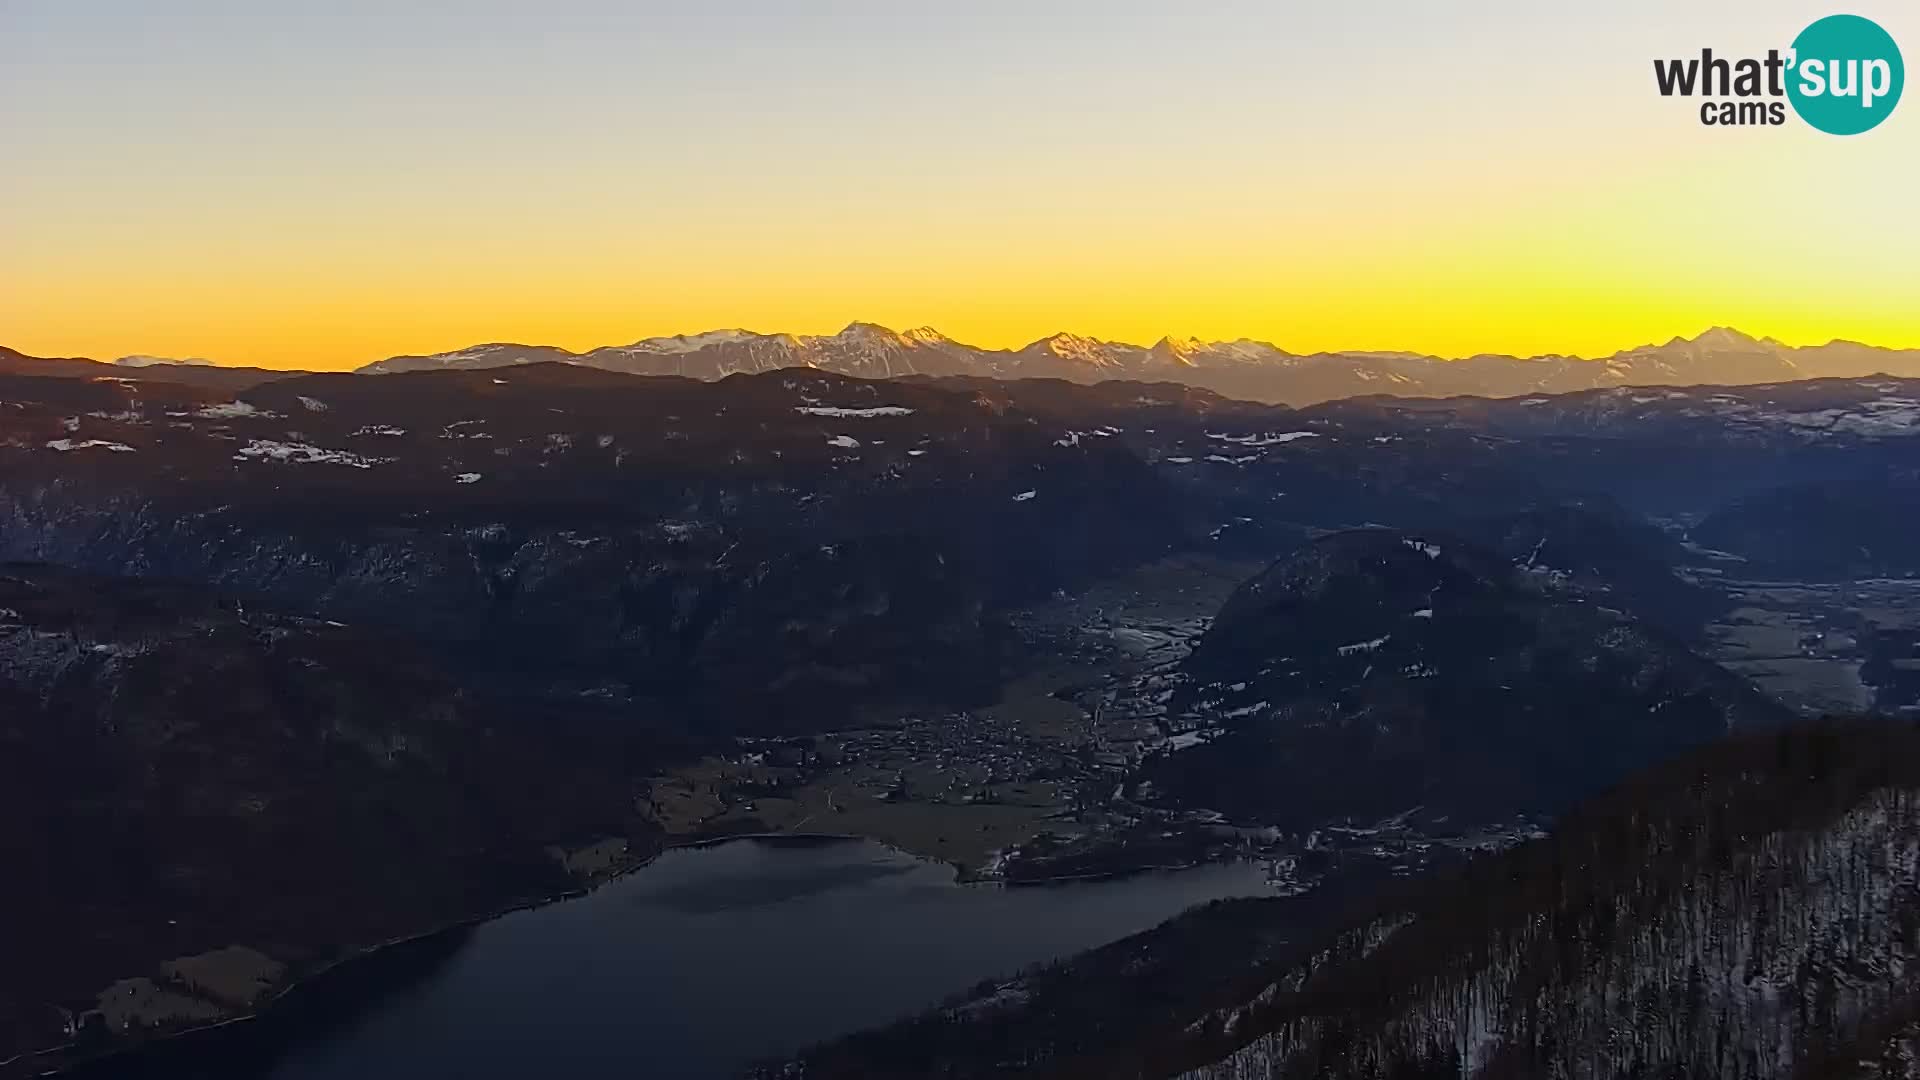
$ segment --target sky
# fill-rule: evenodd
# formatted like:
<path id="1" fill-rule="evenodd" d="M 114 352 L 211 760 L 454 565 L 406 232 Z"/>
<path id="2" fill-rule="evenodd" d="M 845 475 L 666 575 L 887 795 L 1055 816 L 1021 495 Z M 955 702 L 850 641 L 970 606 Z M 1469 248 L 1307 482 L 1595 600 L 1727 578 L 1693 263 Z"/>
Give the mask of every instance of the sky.
<path id="1" fill-rule="evenodd" d="M 1789 0 L 1621 0 L 1603 5 L 1369 0 L 1242 3 L 885 3 L 255 2 L 0 0 L 0 343 L 32 354 L 204 356 L 224 363 L 332 368 L 504 339 L 584 348 L 722 327 L 828 334 L 855 320 L 935 328 L 974 345 L 1015 347 L 1060 330 L 1145 344 L 1165 335 L 1269 340 L 1287 349 L 1600 354 L 1722 324 L 1800 344 L 1843 338 L 1920 347 L 1920 101 L 1903 104 L 1874 132 L 1842 139 L 1803 126 L 1703 128 L 1697 103 L 1657 95 L 1653 58 L 1763 54 L 1835 8 Z M 1908 0 L 1855 0 L 1847 10 L 1873 18 L 1920 56 L 1920 10 Z"/>

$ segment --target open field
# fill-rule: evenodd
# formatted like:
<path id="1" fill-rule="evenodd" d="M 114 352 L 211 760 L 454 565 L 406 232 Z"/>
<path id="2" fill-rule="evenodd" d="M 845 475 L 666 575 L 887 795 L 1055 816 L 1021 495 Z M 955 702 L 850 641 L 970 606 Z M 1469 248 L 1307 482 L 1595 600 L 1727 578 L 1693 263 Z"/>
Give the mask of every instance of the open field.
<path id="1" fill-rule="evenodd" d="M 1709 579 L 1708 583 L 1725 591 L 1736 605 L 1709 629 L 1709 656 L 1746 677 L 1789 706 L 1809 714 L 1877 710 L 1893 712 L 1912 704 L 1906 693 L 1890 685 L 1873 685 L 1862 678 L 1877 650 L 1884 651 L 1895 638 L 1920 630 L 1920 580 L 1872 580 L 1845 582 L 1749 581 Z"/>
<path id="2" fill-rule="evenodd" d="M 1082 820 L 1081 810 L 1098 805 L 1138 750 L 1168 737 L 1151 704 L 1159 679 L 1185 652 L 1235 585 L 1257 567 L 1189 556 L 1162 560 L 1088 589 L 1015 614 L 1012 621 L 1036 658 L 1033 667 L 1009 675 L 998 702 L 974 710 L 879 717 L 859 730 L 826 732 L 773 745 L 753 745 L 728 758 L 712 757 L 652 781 L 646 810 L 670 835 L 690 837 L 741 831 L 822 832 L 865 836 L 978 873 L 994 864 L 1000 853 L 1047 833 L 1070 838 L 1099 827 L 1099 813 Z"/>

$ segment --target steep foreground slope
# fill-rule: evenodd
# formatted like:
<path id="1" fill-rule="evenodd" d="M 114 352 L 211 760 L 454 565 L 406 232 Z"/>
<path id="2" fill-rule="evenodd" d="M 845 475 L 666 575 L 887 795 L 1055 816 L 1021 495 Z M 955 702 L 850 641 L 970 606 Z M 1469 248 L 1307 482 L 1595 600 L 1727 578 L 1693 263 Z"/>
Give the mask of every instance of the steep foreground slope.
<path id="1" fill-rule="evenodd" d="M 1336 931 L 1304 945 L 1304 928 L 1330 917 L 1293 899 L 1231 902 L 1199 910 L 1139 937 L 978 992 L 941 1012 L 834 1044 L 768 1074 L 791 1077 L 916 1076 L 1182 1077 L 1187 1080 L 1317 1077 L 1911 1077 L 1920 974 L 1911 966 L 1920 941 L 1920 732 L 1909 726 L 1847 723 L 1736 736 L 1647 771 L 1569 814 L 1550 837 L 1471 863 L 1461 872 L 1409 885 Z"/>
<path id="2" fill-rule="evenodd" d="M 1194 1047 L 1241 1043 L 1230 1055 L 1185 1074 L 1195 1079 L 1298 1076 L 1813 1076 L 1855 1056 L 1855 1042 L 1878 1022 L 1912 1009 L 1920 982 L 1911 960 L 1920 941 L 1920 739 L 1911 728 L 1848 727 L 1741 738 L 1645 775 L 1567 818 L 1552 838 L 1473 866 L 1464 876 L 1353 928 L 1304 961 L 1291 966 L 1243 1009 L 1217 1015 L 1194 1036 Z"/>

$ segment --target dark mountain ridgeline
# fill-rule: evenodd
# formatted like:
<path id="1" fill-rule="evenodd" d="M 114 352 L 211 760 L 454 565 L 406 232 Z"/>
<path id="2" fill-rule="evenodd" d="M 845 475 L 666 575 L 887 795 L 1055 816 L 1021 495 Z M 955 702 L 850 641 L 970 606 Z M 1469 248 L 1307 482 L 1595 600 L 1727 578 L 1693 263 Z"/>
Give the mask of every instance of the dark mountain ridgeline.
<path id="1" fill-rule="evenodd" d="M 1594 603 L 1628 612 L 1686 641 L 1698 640 L 1708 619 L 1725 610 L 1726 601 L 1705 588 L 1682 579 L 1673 568 L 1688 558 L 1682 542 L 1622 507 L 1612 498 L 1598 497 L 1549 502 L 1469 523 L 1465 528 L 1468 537 L 1523 570 L 1544 577 L 1552 586 L 1585 594 Z"/>
<path id="2" fill-rule="evenodd" d="M 1216 722 L 1218 737 L 1148 761 L 1138 773 L 1166 803 L 1217 809 L 1236 821 L 1270 823 L 1301 830 L 1341 818 L 1365 824 L 1405 812 L 1475 821 L 1555 813 L 1639 767 L 1737 728 L 1781 723 L 1788 714 L 1738 679 L 1657 631 L 1452 536 L 1368 530 L 1327 535 L 1273 564 L 1234 593 L 1182 667 L 1188 681 L 1175 692 L 1174 709 Z"/>
<path id="3" fill-rule="evenodd" d="M 359 948 L 578 886 L 547 849 L 621 836 L 637 854 L 659 844 L 655 830 L 632 812 L 633 778 L 700 745 L 663 721 L 615 715 L 590 703 L 486 702 L 468 693 L 427 652 L 390 634 L 268 611 L 237 597 L 187 586 L 103 578 L 45 566 L 6 563 L 0 569 L 0 824 L 9 871 L 0 1046 L 16 1049 L 60 1042 L 62 1015 L 84 1017 L 111 982 L 158 973 L 165 962 L 242 945 L 300 973 Z M 215 1016 L 249 1003 L 214 993 Z"/>
<path id="4" fill-rule="evenodd" d="M 1737 738 L 1651 770 L 1566 819 L 1552 838 L 1471 866 L 1461 877 L 1349 933 L 1282 977 L 1268 1003 L 1250 1006 L 1224 1040 L 1244 1044 L 1228 1060 L 1187 1074 L 1195 1078 L 1234 1076 L 1540 1075 L 1544 1069 L 1600 1076 L 1675 1075 L 1823 1076 L 1849 1058 L 1857 1039 L 1883 1020 L 1910 1018 L 1920 989 L 1901 968 L 1920 936 L 1920 886 L 1915 875 L 1920 819 L 1920 739 L 1909 725 L 1843 724 Z"/>
<path id="5" fill-rule="evenodd" d="M 1906 385 L 1876 380 L 1731 390 L 1599 391 L 1548 399 L 1354 400 L 1303 411 L 1238 402 L 1180 384 L 914 377 L 874 383 L 801 369 L 702 382 L 542 364 L 508 370 L 291 377 L 240 391 L 127 379 L 0 378 L 0 554 L 70 563 L 99 572 L 204 582 L 346 621 L 369 620 L 434 642 L 465 677 L 523 671 L 535 683 L 675 696 L 714 690 L 718 713 L 746 715 L 741 694 L 783 687 L 780 714 L 933 685 L 972 694 L 996 647 L 995 610 L 1180 547 L 1267 558 L 1315 531 L 1373 524 L 1457 532 L 1664 626 L 1689 633 L 1702 617 L 1700 599 L 1660 566 L 1677 556 L 1636 512 L 1724 505 L 1772 480 L 1899 476 L 1920 464 L 1903 422 Z M 199 367 L 116 369 L 200 373 Z"/>
<path id="6" fill-rule="evenodd" d="M 1751 493 L 1715 511 L 1691 530 L 1691 536 L 1706 546 L 1740 553 L 1761 573 L 1832 581 L 1920 574 L 1920 546 L 1913 541 L 1920 532 L 1920 474 L 1907 473 L 1876 484 L 1811 484 L 1777 487 Z"/>
<path id="7" fill-rule="evenodd" d="M 84 380 L 125 378 L 131 381 L 172 383 L 239 390 L 287 376 L 288 372 L 253 367 L 191 364 L 161 364 L 149 366 L 131 366 L 73 357 L 43 357 L 28 355 L 0 345 L 0 375 L 61 378 Z"/>
<path id="8" fill-rule="evenodd" d="M 948 689 L 965 698 L 994 683 L 994 609 L 1160 553 L 1180 540 L 1184 511 L 1140 459 L 1116 442 L 1062 448 L 1030 418 L 929 388 L 797 372 L 712 383 L 627 377 L 552 365 L 510 373 L 299 377 L 252 389 L 239 400 L 171 385 L 32 380 L 0 386 L 0 398 L 38 402 L 0 415 L 13 449 L 0 449 L 0 546 L 10 557 L 58 560 L 99 572 L 206 582 L 345 621 L 371 620 L 438 643 L 457 670 L 483 679 L 510 672 L 541 684 L 615 684 L 626 694 L 690 699 L 717 716 L 830 716 L 849 699 Z"/>

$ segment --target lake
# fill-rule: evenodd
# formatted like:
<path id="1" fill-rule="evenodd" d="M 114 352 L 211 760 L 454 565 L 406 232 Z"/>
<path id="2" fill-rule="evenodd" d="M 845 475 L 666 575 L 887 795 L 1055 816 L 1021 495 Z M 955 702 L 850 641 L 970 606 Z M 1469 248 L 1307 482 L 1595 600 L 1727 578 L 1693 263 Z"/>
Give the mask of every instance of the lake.
<path id="1" fill-rule="evenodd" d="M 1044 886 L 957 885 L 951 869 L 867 841 L 742 840 L 668 852 L 646 867 L 578 898 L 504 916 L 457 934 L 350 965 L 328 986 L 294 994 L 264 1019 L 194 1036 L 141 1060 L 104 1063 L 116 1077 L 266 1077 L 275 1080 L 357 1080 L 386 1076 L 518 1080 L 529 1076 L 717 1078 L 735 1076 L 753 1062 L 919 1011 L 983 980 L 1128 936 L 1205 901 L 1268 893 L 1259 866 L 1241 863 Z"/>

